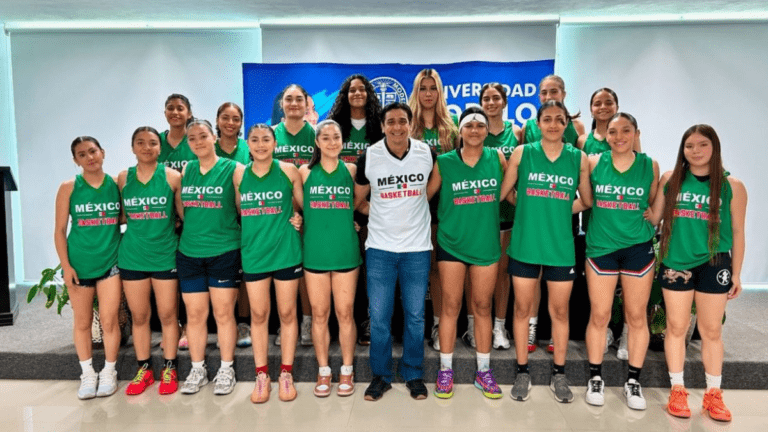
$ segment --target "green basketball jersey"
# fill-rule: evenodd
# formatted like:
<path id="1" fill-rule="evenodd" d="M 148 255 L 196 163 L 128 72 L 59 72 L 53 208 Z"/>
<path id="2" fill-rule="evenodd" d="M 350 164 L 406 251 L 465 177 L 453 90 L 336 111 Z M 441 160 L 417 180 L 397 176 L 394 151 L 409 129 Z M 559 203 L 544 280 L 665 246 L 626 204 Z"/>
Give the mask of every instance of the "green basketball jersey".
<path id="1" fill-rule="evenodd" d="M 360 129 L 356 129 L 353 125 L 351 128 L 349 140 L 343 144 L 343 148 L 340 154 L 340 157 L 343 162 L 355 163 L 359 156 L 363 154 L 367 146 L 371 144 L 366 137 L 366 126 L 364 126 Z"/>
<path id="2" fill-rule="evenodd" d="M 184 210 L 184 223 L 178 250 L 185 255 L 195 258 L 213 257 L 240 248 L 240 228 L 237 222 L 237 213 L 234 194 L 233 176 L 236 166 L 236 161 L 219 157 L 216 163 L 206 174 L 201 174 L 198 160 L 188 162 L 182 181 L 181 197 Z"/>
<path id="3" fill-rule="evenodd" d="M 524 144 L 532 143 L 541 140 L 541 131 L 538 126 L 535 118 L 528 120 L 525 125 L 525 129 Z M 567 125 L 563 135 L 563 141 L 574 146 L 576 145 L 579 136 L 574 126 L 572 121 Z"/>
<path id="4" fill-rule="evenodd" d="M 611 150 L 609 145 L 606 139 L 600 140 L 594 139 L 593 131 L 588 134 L 588 136 L 585 141 L 583 151 L 589 156 L 596 154 L 600 154 Z"/>
<path id="5" fill-rule="evenodd" d="M 142 183 L 137 179 L 136 166 L 128 168 L 126 182 L 122 191 L 122 201 L 127 224 L 127 228 L 122 237 L 119 250 L 118 265 L 121 269 L 150 272 L 171 270 L 175 268 L 176 251 L 178 246 L 178 239 L 175 233 L 175 223 L 174 194 L 167 181 L 164 164 L 158 164 L 156 171 L 147 183 Z"/>
<path id="6" fill-rule="evenodd" d="M 519 143 L 514 133 L 514 128 L 512 123 L 508 121 L 504 121 L 504 130 L 497 135 L 489 133 L 484 141 L 484 146 L 490 148 L 496 148 L 501 150 L 507 160 L 508 160 L 514 149 Z M 500 217 L 501 222 L 510 222 L 514 220 L 514 206 L 503 198 L 501 198 L 500 209 Z"/>
<path id="7" fill-rule="evenodd" d="M 337 168 L 331 173 L 326 172 L 319 162 L 313 167 L 304 185 L 304 267 L 315 270 L 338 270 L 356 267 L 361 263 L 358 235 L 354 228 L 354 182 L 345 164 L 339 160 Z"/>
<path id="8" fill-rule="evenodd" d="M 710 259 L 708 244 L 708 230 L 710 187 L 710 180 L 700 181 L 688 171 L 682 184 L 680 193 L 677 198 L 672 225 L 672 229 L 667 254 L 663 259 L 663 263 L 670 268 L 678 270 L 690 269 L 706 262 Z M 721 194 L 719 239 L 716 249 L 716 253 L 727 252 L 732 248 L 733 240 L 733 233 L 730 207 L 733 194 L 726 172 L 723 181 Z"/>
<path id="9" fill-rule="evenodd" d="M 622 173 L 617 171 L 613 164 L 611 150 L 602 153 L 598 162 L 591 174 L 591 182 L 594 202 L 586 238 L 586 256 L 590 258 L 599 257 L 621 249 L 651 240 L 655 233 L 653 226 L 643 217 L 643 213 L 648 207 L 649 194 L 654 178 L 652 159 L 643 153 L 637 153 L 634 162 L 628 170 Z"/>
<path id="10" fill-rule="evenodd" d="M 470 264 L 484 266 L 497 262 L 500 256 L 499 219 L 499 203 L 500 187 L 503 175 L 497 149 L 483 148 L 483 153 L 474 167 L 467 166 L 456 149 L 438 157 L 437 162 L 442 180 L 438 210 L 439 220 L 437 236 L 438 244 L 450 254 Z"/>
<path id="11" fill-rule="evenodd" d="M 186 134 L 179 144 L 174 148 L 168 143 L 167 136 L 169 131 L 160 132 L 161 148 L 161 152 L 157 161 L 168 167 L 180 172 L 187 163 L 192 160 L 197 160 L 197 158 L 189 147 Z"/>
<path id="12" fill-rule="evenodd" d="M 295 266 L 302 263 L 302 255 L 300 235 L 289 221 L 293 214 L 293 185 L 281 168 L 277 160 L 273 160 L 269 172 L 262 177 L 258 177 L 253 171 L 251 163 L 246 168 L 239 189 L 241 204 L 241 219 L 242 227 L 241 250 L 244 273 L 264 273 Z"/>
<path id="13" fill-rule="evenodd" d="M 215 149 L 217 156 L 222 157 L 233 160 L 242 164 L 247 165 L 251 160 L 249 149 L 246 141 L 242 139 L 238 139 L 238 142 L 236 147 L 232 153 L 228 153 L 223 150 L 220 146 L 219 140 L 216 141 L 215 145 Z"/>
<path id="14" fill-rule="evenodd" d="M 71 265 L 75 270 L 79 279 L 89 279 L 101 277 L 117 263 L 120 234 L 119 224 L 120 208 L 120 196 L 118 187 L 111 176 L 105 175 L 101 185 L 97 188 L 92 187 L 81 175 L 76 175 L 68 209 L 71 217 L 71 228 L 67 238 L 68 256 Z"/>
<path id="15" fill-rule="evenodd" d="M 292 135 L 287 131 L 283 122 L 276 126 L 274 130 L 277 143 L 274 153 L 275 159 L 285 162 L 292 163 L 298 167 L 303 164 L 307 164 L 311 158 L 315 144 L 315 133 L 311 124 L 306 122 L 296 135 Z"/>
<path id="16" fill-rule="evenodd" d="M 575 253 L 573 235 L 571 227 L 572 205 L 578 187 L 582 153 L 579 149 L 569 145 L 564 145 L 558 158 L 553 162 L 548 159 L 540 142 L 538 141 L 525 146 L 519 166 L 517 186 L 517 203 L 511 239 L 507 252 L 513 259 L 530 264 L 557 266 L 575 266 Z"/>

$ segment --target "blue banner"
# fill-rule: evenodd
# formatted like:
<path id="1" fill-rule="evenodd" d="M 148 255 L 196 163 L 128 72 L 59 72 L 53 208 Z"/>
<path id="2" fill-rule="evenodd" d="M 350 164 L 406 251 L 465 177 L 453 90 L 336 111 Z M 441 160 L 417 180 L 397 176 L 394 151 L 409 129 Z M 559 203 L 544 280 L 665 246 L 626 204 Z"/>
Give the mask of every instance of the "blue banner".
<path id="1" fill-rule="evenodd" d="M 283 116 L 279 106 L 280 94 L 287 85 L 295 83 L 302 85 L 313 99 L 314 107 L 319 120 L 323 120 L 331 108 L 346 77 L 358 73 L 365 75 L 372 83 L 383 106 L 396 101 L 406 102 L 411 92 L 415 75 L 424 68 L 432 68 L 438 71 L 443 82 L 445 96 L 451 113 L 458 115 L 469 106 L 479 105 L 479 93 L 482 86 L 489 82 L 499 82 L 507 88 L 508 104 L 503 117 L 520 126 L 534 116 L 539 105 L 538 86 L 540 80 L 554 71 L 554 59 L 528 62 L 468 62 L 445 64 L 415 65 L 409 64 L 357 64 L 301 63 L 279 64 L 243 63 L 244 105 L 246 128 L 256 123 L 277 124 Z"/>

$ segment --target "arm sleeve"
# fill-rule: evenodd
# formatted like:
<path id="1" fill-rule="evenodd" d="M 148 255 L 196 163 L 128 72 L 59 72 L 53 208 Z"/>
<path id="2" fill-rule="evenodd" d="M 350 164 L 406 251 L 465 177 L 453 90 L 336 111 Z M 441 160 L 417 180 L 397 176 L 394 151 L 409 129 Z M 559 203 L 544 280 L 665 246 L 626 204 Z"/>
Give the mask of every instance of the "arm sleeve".
<path id="1" fill-rule="evenodd" d="M 365 171 L 366 162 L 367 150 L 357 159 L 357 170 L 355 178 L 355 182 L 360 185 L 367 185 L 370 183 L 366 176 Z"/>

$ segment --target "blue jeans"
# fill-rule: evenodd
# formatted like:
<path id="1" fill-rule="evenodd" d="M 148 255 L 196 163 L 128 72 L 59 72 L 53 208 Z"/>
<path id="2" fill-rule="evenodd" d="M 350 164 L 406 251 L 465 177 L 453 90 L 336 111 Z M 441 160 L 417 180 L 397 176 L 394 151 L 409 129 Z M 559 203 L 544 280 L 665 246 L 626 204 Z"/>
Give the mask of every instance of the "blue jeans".
<path id="1" fill-rule="evenodd" d="M 422 378 L 424 351 L 424 321 L 425 303 L 430 265 L 430 251 L 397 253 L 370 248 L 366 250 L 367 288 L 371 326 L 370 365 L 373 376 L 379 376 L 388 382 L 392 382 L 392 346 L 391 325 L 395 295 L 396 281 L 400 280 L 401 302 L 404 312 L 403 355 L 399 372 L 405 381 Z"/>

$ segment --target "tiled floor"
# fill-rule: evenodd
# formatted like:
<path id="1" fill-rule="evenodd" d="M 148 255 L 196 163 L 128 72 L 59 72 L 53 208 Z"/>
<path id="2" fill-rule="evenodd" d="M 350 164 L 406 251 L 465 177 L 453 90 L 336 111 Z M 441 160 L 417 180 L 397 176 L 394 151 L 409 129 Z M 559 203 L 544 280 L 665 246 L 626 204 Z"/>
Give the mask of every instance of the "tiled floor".
<path id="1" fill-rule="evenodd" d="M 78 381 L 0 381 L 0 430 L 31 432 L 108 431 L 113 432 L 136 431 L 190 432 L 203 431 L 227 432 L 234 431 L 400 431 L 415 432 L 438 431 L 612 431 L 635 430 L 646 432 L 665 431 L 768 431 L 768 391 L 726 390 L 725 399 L 735 418 L 730 424 L 718 423 L 706 418 L 696 409 L 690 420 L 672 418 L 663 411 L 668 389 L 644 389 L 649 408 L 642 412 L 627 409 L 620 388 L 607 388 L 605 407 L 590 407 L 584 401 L 584 387 L 574 388 L 576 400 L 570 404 L 557 404 L 546 386 L 535 386 L 528 401 L 516 402 L 508 398 L 509 386 L 502 386 L 506 396 L 499 400 L 487 400 L 471 385 L 459 385 L 452 400 L 441 400 L 431 396 L 425 401 L 412 401 L 403 384 L 397 384 L 378 402 L 363 401 L 364 383 L 360 383 L 354 396 L 348 398 L 330 397 L 322 400 L 312 396 L 312 383 L 298 383 L 299 397 L 292 403 L 279 402 L 273 383 L 272 399 L 266 404 L 257 406 L 250 403 L 249 396 L 253 388 L 253 382 L 239 383 L 232 395 L 215 397 L 209 384 L 197 395 L 158 396 L 156 384 L 143 395 L 129 398 L 122 393 L 127 383 L 122 382 L 119 392 L 112 397 L 81 401 L 76 398 Z M 689 401 L 692 408 L 700 406 L 703 390 L 693 389 Z"/>

